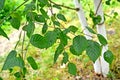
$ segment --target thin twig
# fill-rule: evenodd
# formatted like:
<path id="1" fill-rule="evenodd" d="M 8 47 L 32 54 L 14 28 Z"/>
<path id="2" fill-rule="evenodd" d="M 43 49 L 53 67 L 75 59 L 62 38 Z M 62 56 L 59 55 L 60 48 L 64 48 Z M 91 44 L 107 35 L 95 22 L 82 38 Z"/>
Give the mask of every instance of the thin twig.
<path id="1" fill-rule="evenodd" d="M 0 19 L 0 28 L 1 26 L 4 21 L 5 20 L 18 9 L 27 2 L 30 0 L 27 0 L 25 1 L 17 7 L 10 13 L 5 16 L 1 21 Z"/>
<path id="2" fill-rule="evenodd" d="M 100 1 L 97 7 L 95 14 L 96 15 L 102 2 L 102 0 L 100 0 Z"/>
<path id="3" fill-rule="evenodd" d="M 22 33 L 22 31 L 20 31 L 19 38 L 19 39 L 16 44 L 14 48 L 15 51 L 20 41 Z"/>
<path id="4" fill-rule="evenodd" d="M 64 5 L 58 4 L 52 1 L 53 0 L 48 0 L 51 1 L 49 2 L 55 4 L 55 5 L 63 7 L 69 9 L 79 11 L 79 8 L 72 8 Z"/>

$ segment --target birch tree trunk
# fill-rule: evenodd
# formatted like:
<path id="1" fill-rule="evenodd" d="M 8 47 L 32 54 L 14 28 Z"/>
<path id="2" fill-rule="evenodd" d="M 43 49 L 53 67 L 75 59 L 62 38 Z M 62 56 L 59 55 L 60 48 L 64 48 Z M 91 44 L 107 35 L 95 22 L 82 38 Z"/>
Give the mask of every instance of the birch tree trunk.
<path id="1" fill-rule="evenodd" d="M 108 75 L 109 69 L 109 64 L 104 60 L 103 55 L 103 53 L 109 48 L 107 46 L 103 46 L 102 52 L 102 56 L 96 60 L 97 61 L 93 64 L 94 66 L 95 73 L 99 74 L 103 74 L 106 78 L 107 73 Z M 91 40 L 93 38 L 89 37 L 92 36 L 92 35 L 86 28 L 86 26 L 88 26 L 84 13 L 81 5 L 78 1 L 79 0 L 74 0 L 75 7 L 80 9 L 77 11 L 77 12 L 80 22 L 82 26 L 83 31 L 84 29 L 84 34 L 86 34 L 90 35 L 91 36 L 86 36 L 87 39 Z M 97 25 L 97 31 L 100 35 L 101 33 L 107 40 L 106 34 L 105 25 L 103 24 L 99 25 Z M 97 15 L 101 15 L 102 19 L 101 23 L 102 22 L 104 21 L 104 18 L 101 3 L 97 12 Z M 99 5 L 100 0 L 94 0 L 95 10 L 96 11 L 97 10 L 97 6 Z"/>
<path id="2" fill-rule="evenodd" d="M 97 32 L 102 35 L 107 39 L 105 26 L 104 21 L 104 15 L 102 9 L 102 0 L 94 0 L 94 6 L 96 15 L 100 15 L 102 19 L 100 24 L 97 25 Z M 102 75 L 105 77 L 106 77 L 109 71 L 109 64 L 105 61 L 103 56 L 105 51 L 109 50 L 108 49 L 108 46 L 106 45 L 107 46 L 103 46 L 102 50 L 102 54 L 100 58 L 101 70 Z M 97 66 L 97 64 L 94 64 L 94 66 Z"/>
<path id="3" fill-rule="evenodd" d="M 89 35 L 92 36 L 92 35 L 86 28 L 86 26 L 88 26 L 84 13 L 81 5 L 78 1 L 79 0 L 74 0 L 75 7 L 80 9 L 79 10 L 77 13 L 81 24 L 83 29 L 84 29 L 84 33 Z M 99 59 L 97 59 L 94 65 L 94 67 L 95 73 L 100 74 L 101 74 L 101 67 Z M 90 40 L 92 39 L 92 38 L 88 36 L 85 37 Z"/>

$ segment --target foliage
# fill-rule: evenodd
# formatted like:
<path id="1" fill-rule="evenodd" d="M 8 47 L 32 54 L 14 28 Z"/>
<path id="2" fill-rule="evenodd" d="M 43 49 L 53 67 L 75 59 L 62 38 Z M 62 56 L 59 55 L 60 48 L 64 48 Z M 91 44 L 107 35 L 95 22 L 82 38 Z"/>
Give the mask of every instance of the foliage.
<path id="1" fill-rule="evenodd" d="M 0 16 L 3 18 L 0 21 L 0 25 L 3 25 L 4 21 L 4 20 L 8 20 L 13 28 L 19 30 L 22 24 L 21 25 L 21 21 L 24 19 L 21 17 L 25 17 L 25 24 L 22 28 L 22 31 L 26 33 L 26 35 L 29 39 L 29 41 L 26 47 L 23 47 L 26 49 L 24 50 L 23 48 L 21 53 L 17 52 L 16 48 L 18 45 L 17 43 L 15 49 L 10 52 L 5 61 L 3 66 L 2 70 L 12 69 L 16 66 L 20 67 L 20 71 L 15 73 L 14 76 L 17 78 L 24 78 L 26 73 L 27 68 L 25 64 L 26 59 L 25 61 L 27 51 L 30 44 L 40 49 L 47 49 L 54 45 L 56 43 L 58 44 L 56 49 L 55 50 L 54 59 L 54 63 L 56 63 L 59 58 L 60 55 L 64 55 L 63 56 L 62 64 L 63 63 L 68 65 L 68 72 L 73 75 L 75 75 L 77 74 L 77 70 L 76 65 L 69 60 L 68 50 L 67 52 L 66 47 L 68 48 L 73 55 L 80 56 L 85 51 L 89 58 L 94 62 L 101 56 L 101 48 L 109 43 L 107 41 L 103 36 L 99 34 L 91 28 L 89 27 L 87 27 L 88 31 L 96 35 L 99 41 L 99 42 L 97 42 L 93 40 L 87 40 L 85 37 L 86 33 L 85 35 L 83 32 L 78 33 L 80 34 L 75 33 L 79 30 L 79 28 L 73 25 L 70 25 L 67 29 L 66 27 L 62 27 L 62 23 L 68 22 L 65 16 L 65 15 L 59 12 L 57 13 L 53 13 L 53 9 L 55 8 L 59 10 L 61 10 L 63 6 L 64 7 L 66 6 L 58 5 L 50 0 L 24 0 L 24 2 L 19 6 L 12 10 L 12 11 L 13 12 L 7 11 L 10 12 L 9 15 L 6 16 L 6 14 L 4 12 L 6 10 L 4 7 L 4 0 L 2 0 L 0 4 L 0 10 L 3 10 L 3 13 L 1 11 L 1 13 L 5 15 Z M 101 22 L 101 18 L 98 14 L 98 16 L 95 15 L 93 11 L 90 11 L 90 16 L 93 22 L 94 26 L 100 23 Z M 31 69 L 37 70 L 38 68 L 38 66 L 36 62 L 32 56 L 27 56 L 27 60 L 30 65 L 33 68 Z M 112 63 L 113 59 L 113 55 L 111 51 L 106 51 L 104 57 L 105 60 L 110 64 Z M 36 26 L 35 25 L 37 24 L 41 24 L 43 25 L 39 27 L 42 27 L 41 33 L 35 33 Z M 9 39 L 7 35 L 1 27 L 0 28 L 0 34 L 8 39 Z M 23 8 L 20 15 L 19 13 L 15 11 L 18 9 L 25 4 L 24 10 Z M 52 15 L 48 15 L 47 10 L 50 9 Z M 110 0 L 107 0 L 105 4 L 110 5 Z M 67 7 L 69 8 L 68 9 L 76 10 L 77 9 Z M 73 33 L 74 37 L 70 37 Z M 24 41 L 23 39 L 23 45 L 21 46 L 24 46 Z M 101 45 L 99 44 L 100 41 Z M 24 35 L 23 38 L 25 37 Z M 71 45 L 68 44 L 70 43 Z"/>

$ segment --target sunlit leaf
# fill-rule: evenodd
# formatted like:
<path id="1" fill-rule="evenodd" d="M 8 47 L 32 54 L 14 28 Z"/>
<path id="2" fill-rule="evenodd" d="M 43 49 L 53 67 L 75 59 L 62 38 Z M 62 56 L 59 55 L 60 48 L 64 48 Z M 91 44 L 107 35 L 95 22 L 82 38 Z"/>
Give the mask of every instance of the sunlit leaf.
<path id="1" fill-rule="evenodd" d="M 27 56 L 27 60 L 28 62 L 34 70 L 37 70 L 38 68 L 38 66 L 33 57 L 29 56 L 28 58 Z"/>
<path id="2" fill-rule="evenodd" d="M 25 67 L 24 66 L 24 62 L 22 58 L 21 57 L 17 57 L 17 52 L 14 50 L 12 50 L 7 57 L 4 63 L 2 70 L 6 70 L 14 67 L 17 66 L 21 68 Z"/>
<path id="3" fill-rule="evenodd" d="M 111 64 L 114 58 L 114 57 L 113 53 L 109 50 L 108 50 L 104 53 L 104 57 L 105 61 L 106 61 L 110 64 Z"/>
<path id="4" fill-rule="evenodd" d="M 97 43 L 97 42 L 90 40 L 88 42 L 88 46 L 86 50 L 86 53 L 90 59 L 94 62 L 96 61 L 101 54 L 101 49 L 100 44 Z"/>
<path id="5" fill-rule="evenodd" d="M 68 63 L 68 72 L 73 75 L 76 75 L 77 71 L 76 65 L 72 63 Z"/>

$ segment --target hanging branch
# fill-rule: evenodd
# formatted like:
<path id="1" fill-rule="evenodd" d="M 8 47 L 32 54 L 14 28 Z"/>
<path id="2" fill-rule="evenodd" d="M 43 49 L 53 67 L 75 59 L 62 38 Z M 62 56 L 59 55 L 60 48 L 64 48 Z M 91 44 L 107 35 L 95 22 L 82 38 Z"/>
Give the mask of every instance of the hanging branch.
<path id="1" fill-rule="evenodd" d="M 55 5 L 63 7 L 69 9 L 77 11 L 79 11 L 79 8 L 72 8 L 64 5 L 58 4 L 50 0 L 49 0 L 51 4 L 52 3 L 55 4 Z"/>

